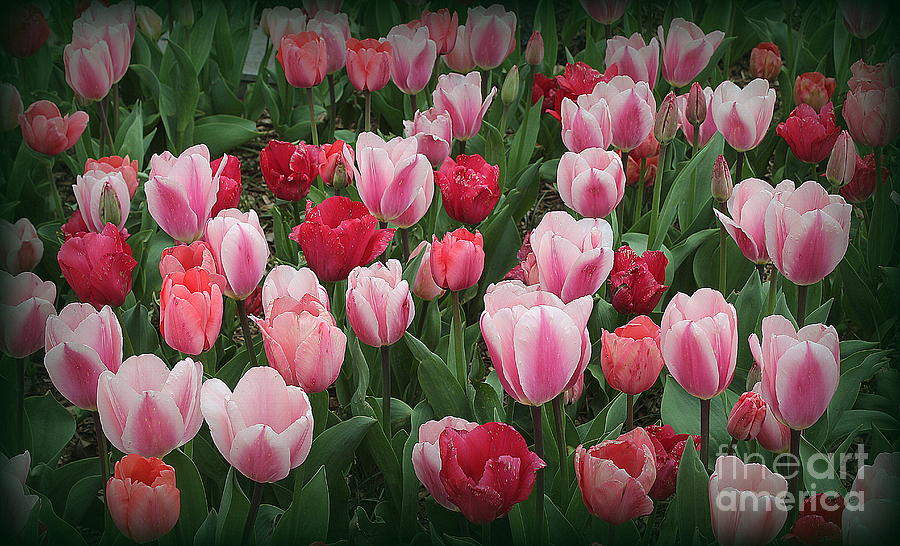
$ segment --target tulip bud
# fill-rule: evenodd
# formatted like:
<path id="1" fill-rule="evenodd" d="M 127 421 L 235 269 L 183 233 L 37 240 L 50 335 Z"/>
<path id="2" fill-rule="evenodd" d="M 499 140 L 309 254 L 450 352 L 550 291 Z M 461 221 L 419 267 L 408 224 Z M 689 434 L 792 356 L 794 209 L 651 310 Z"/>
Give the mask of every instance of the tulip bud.
<path id="1" fill-rule="evenodd" d="M 727 423 L 727 431 L 734 439 L 746 441 L 754 439 L 758 435 L 766 416 L 767 406 L 759 393 L 750 391 L 742 394 L 731 410 Z"/>
<path id="2" fill-rule="evenodd" d="M 349 184 L 350 179 L 348 177 L 346 168 L 343 163 L 339 162 L 336 164 L 331 184 L 331 186 L 336 189 L 341 189 L 347 187 Z"/>
<path id="3" fill-rule="evenodd" d="M 712 195 L 718 202 L 723 203 L 731 196 L 733 189 L 732 179 L 728 164 L 723 154 L 719 155 L 715 162 L 713 170 L 711 185 L 711 191 Z"/>
<path id="4" fill-rule="evenodd" d="M 706 119 L 707 113 L 707 101 L 702 88 L 699 83 L 694 82 L 691 86 L 687 101 L 685 112 L 685 117 L 691 125 L 696 126 L 703 124 Z"/>
<path id="5" fill-rule="evenodd" d="M 542 63 L 544 56 L 544 43 L 541 32 L 536 30 L 531 35 L 525 49 L 524 56 L 527 63 L 531 65 L 538 65 Z"/>
<path id="6" fill-rule="evenodd" d="M 854 142 L 848 131 L 844 130 L 838 137 L 832 150 L 826 169 L 826 178 L 834 185 L 840 187 L 850 182 L 855 174 L 856 160 L 858 156 Z"/>
<path id="7" fill-rule="evenodd" d="M 102 189 L 99 206 L 99 217 L 103 225 L 110 223 L 118 226 L 122 215 L 122 211 L 117 192 L 108 182 Z"/>
<path id="8" fill-rule="evenodd" d="M 508 106 L 516 101 L 518 97 L 519 87 L 519 73 L 518 66 L 514 65 L 508 72 L 501 89 L 501 99 L 504 105 Z"/>
<path id="9" fill-rule="evenodd" d="M 654 128 L 654 137 L 661 143 L 666 143 L 674 139 L 678 129 L 678 114 L 676 105 L 674 92 L 669 92 L 662 102 L 657 113 Z"/>
<path id="10" fill-rule="evenodd" d="M 147 6 L 135 6 L 135 12 L 136 20 L 139 28 L 145 35 L 153 40 L 158 39 L 162 33 L 162 20 L 159 14 L 151 8 Z"/>

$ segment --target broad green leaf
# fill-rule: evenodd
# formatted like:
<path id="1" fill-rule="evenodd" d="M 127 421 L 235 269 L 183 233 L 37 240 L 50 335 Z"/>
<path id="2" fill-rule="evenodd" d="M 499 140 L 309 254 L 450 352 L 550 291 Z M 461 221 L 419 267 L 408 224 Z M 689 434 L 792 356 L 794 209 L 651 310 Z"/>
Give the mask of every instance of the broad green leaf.
<path id="1" fill-rule="evenodd" d="M 171 465 L 175 470 L 178 488 L 181 492 L 180 503 L 180 513 L 175 532 L 183 544 L 190 544 L 200 528 L 208 517 L 207 501 L 203 483 L 194 461 L 190 458 L 180 449 L 176 449 L 168 454 L 165 458 L 167 464 Z"/>
<path id="2" fill-rule="evenodd" d="M 237 473 L 234 468 L 230 466 L 222 495 L 219 512 L 220 516 L 217 520 L 216 545 L 239 545 L 243 535 L 243 530 L 250 507 L 250 503 L 247 497 L 241 489 L 237 479 Z"/>
<path id="3" fill-rule="evenodd" d="M 196 121 L 194 128 L 194 138 L 195 142 L 207 144 L 212 157 L 218 157 L 234 148 L 251 140 L 259 135 L 254 121 L 234 116 L 222 114 L 201 118 Z"/>
<path id="4" fill-rule="evenodd" d="M 439 418 L 449 415 L 465 418 L 469 413 L 466 401 L 466 397 L 461 386 L 443 360 L 434 353 L 412 334 L 407 332 L 404 339 L 411 352 L 419 362 L 418 377 L 421 386 L 426 398 L 434 411 L 435 418 Z"/>
<path id="5" fill-rule="evenodd" d="M 29 445 L 33 464 L 41 462 L 54 462 L 71 439 L 75 432 L 75 422 L 71 414 L 48 392 L 42 396 L 32 396 L 25 399 L 24 404 L 26 423 L 26 439 L 30 439 Z"/>
<path id="6" fill-rule="evenodd" d="M 305 484 L 299 480 L 295 480 L 293 499 L 289 507 L 279 521 L 272 536 L 272 544 L 309 544 L 316 541 L 325 541 L 327 537 L 329 517 L 329 498 L 325 467 L 321 465 L 314 476 Z"/>

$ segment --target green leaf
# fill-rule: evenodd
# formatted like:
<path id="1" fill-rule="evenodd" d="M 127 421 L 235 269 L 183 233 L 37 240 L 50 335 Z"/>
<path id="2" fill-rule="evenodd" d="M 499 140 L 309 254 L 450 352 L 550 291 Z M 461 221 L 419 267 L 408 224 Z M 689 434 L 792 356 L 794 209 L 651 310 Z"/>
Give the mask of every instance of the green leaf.
<path id="1" fill-rule="evenodd" d="M 418 373 L 418 379 L 427 399 L 433 410 L 436 419 L 449 415 L 460 417 L 468 416 L 469 412 L 466 403 L 466 397 L 461 386 L 442 359 L 434 353 L 412 334 L 407 332 L 404 339 L 411 352 L 419 362 Z"/>
<path id="2" fill-rule="evenodd" d="M 47 529 L 47 544 L 70 546 L 87 546 L 87 544 L 78 531 L 62 519 L 57 516 L 53 509 L 51 502 L 44 496 L 39 494 L 40 500 L 40 506 L 34 508 L 40 510 L 40 520 Z"/>
<path id="3" fill-rule="evenodd" d="M 256 123 L 252 120 L 224 114 L 205 117 L 197 120 L 194 129 L 194 142 L 205 143 L 208 147 L 212 157 L 217 157 L 230 150 L 251 140 L 260 134 L 256 130 Z"/>
<path id="4" fill-rule="evenodd" d="M 159 340 L 156 331 L 151 322 L 149 310 L 142 304 L 137 304 L 122 313 L 122 327 L 126 331 L 135 355 L 154 353 L 159 352 Z"/>
<path id="5" fill-rule="evenodd" d="M 25 399 L 24 404 L 27 431 L 26 438 L 30 438 L 30 450 L 33 464 L 54 462 L 71 439 L 75 432 L 75 421 L 71 415 L 49 392 L 42 396 L 32 396 Z"/>
<path id="6" fill-rule="evenodd" d="M 138 161 L 138 171 L 143 170 L 145 150 L 143 136 L 143 111 L 140 100 L 134 104 L 132 111 L 121 123 L 116 134 L 114 147 L 121 156 L 129 155 L 130 159 Z"/>
<path id="7" fill-rule="evenodd" d="M 292 502 L 276 526 L 272 538 L 272 544 L 309 544 L 316 541 L 325 541 L 327 536 L 329 517 L 329 498 L 325 467 L 321 466 L 313 477 L 304 486 L 302 481 L 296 479 Z"/>
<path id="8" fill-rule="evenodd" d="M 208 518 L 208 511 L 205 490 L 198 470 L 192 459 L 185 455 L 182 449 L 176 449 L 165 456 L 165 461 L 175 469 L 178 487 L 181 492 L 180 507 L 180 514 L 175 532 L 183 544 L 190 544 L 201 527 Z"/>
<path id="9" fill-rule="evenodd" d="M 709 476 L 704 466 L 700 460 L 696 449 L 684 449 L 680 462 L 676 485 L 676 493 L 669 510 L 677 510 L 679 525 L 679 536 L 683 544 L 693 539 L 696 529 L 704 536 L 710 536 L 710 509 L 708 487 Z"/>
<path id="10" fill-rule="evenodd" d="M 661 407 L 662 422 L 671 425 L 677 433 L 700 434 L 700 406 L 699 399 L 690 395 L 669 375 L 666 379 Z M 727 419 L 730 412 L 739 395 L 727 388 L 724 392 L 710 400 L 710 446 L 709 453 L 714 454 L 719 446 L 726 445 L 730 442 L 730 437 L 727 432 Z"/>
<path id="11" fill-rule="evenodd" d="M 366 416 L 356 416 L 328 428 L 319 436 L 314 439 L 309 455 L 302 467 L 302 474 L 307 478 L 321 466 L 326 466 L 327 475 L 336 478 L 343 475 L 353 459 L 356 449 L 376 420 Z"/>
<path id="12" fill-rule="evenodd" d="M 97 475 L 89 476 L 83 478 L 76 483 L 69 492 L 65 504 L 64 519 L 73 525 L 80 525 L 83 519 L 90 509 L 96 512 L 103 509 L 98 499 L 97 493 L 103 485 L 102 481 L 98 473 Z"/>
<path id="13" fill-rule="evenodd" d="M 483 224 L 481 230 L 484 240 L 485 262 L 480 284 L 482 292 L 488 284 L 499 281 L 515 264 L 517 251 L 521 245 L 521 236 L 517 227 L 511 216 L 508 208 L 504 208 Z"/>
<path id="14" fill-rule="evenodd" d="M 511 177 L 517 175 L 525 168 L 535 151 L 538 134 L 540 127 L 540 117 L 542 109 L 542 101 L 539 101 L 528 109 L 510 144 L 509 157 L 507 164 L 508 176 L 504 176 L 504 181 Z M 529 87 L 525 92 L 531 92 Z"/>
<path id="15" fill-rule="evenodd" d="M 169 141 L 174 147 L 173 153 L 179 153 L 194 141 L 192 135 L 195 112 L 200 93 L 197 71 L 191 59 L 182 47 L 169 40 L 163 59 L 160 71 L 159 88 L 159 107 Z"/>
<path id="16" fill-rule="evenodd" d="M 216 543 L 220 545 L 240 544 L 243 534 L 243 530 L 250 507 L 250 502 L 238 484 L 235 467 L 229 467 L 223 492 L 219 512 L 222 516 L 217 519 Z"/>
<path id="17" fill-rule="evenodd" d="M 544 44 L 544 57 L 542 65 L 544 71 L 547 75 L 552 74 L 557 63 L 558 47 L 558 37 L 556 21 L 557 14 L 555 2 L 548 0 L 540 0 L 537 7 L 534 26 L 536 30 L 541 31 Z M 529 92 L 530 88 L 525 91 Z"/>

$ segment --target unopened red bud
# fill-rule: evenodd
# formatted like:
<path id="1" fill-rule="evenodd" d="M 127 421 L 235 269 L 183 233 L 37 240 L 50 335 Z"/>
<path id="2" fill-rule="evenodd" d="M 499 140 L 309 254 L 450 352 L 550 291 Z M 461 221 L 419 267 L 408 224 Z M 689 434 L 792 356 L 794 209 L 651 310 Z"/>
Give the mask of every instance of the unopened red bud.
<path id="1" fill-rule="evenodd" d="M 654 129 L 654 137 L 661 143 L 666 143 L 674 139 L 679 126 L 678 119 L 678 115 L 674 92 L 669 92 L 661 103 L 658 111 L 656 117 Z"/>
<path id="2" fill-rule="evenodd" d="M 728 200 L 732 193 L 733 189 L 733 183 L 729 167 L 724 155 L 719 155 L 715 162 L 712 175 L 711 188 L 711 195 L 719 202 L 724 202 Z"/>
<path id="3" fill-rule="evenodd" d="M 531 36 L 525 48 L 524 56 L 527 63 L 531 65 L 537 65 L 542 63 L 544 56 L 544 42 L 540 31 L 534 31 Z"/>
<path id="4" fill-rule="evenodd" d="M 706 120 L 707 112 L 707 102 L 702 88 L 699 83 L 695 82 L 691 85 L 686 104 L 685 115 L 686 119 L 692 126 L 698 126 Z"/>

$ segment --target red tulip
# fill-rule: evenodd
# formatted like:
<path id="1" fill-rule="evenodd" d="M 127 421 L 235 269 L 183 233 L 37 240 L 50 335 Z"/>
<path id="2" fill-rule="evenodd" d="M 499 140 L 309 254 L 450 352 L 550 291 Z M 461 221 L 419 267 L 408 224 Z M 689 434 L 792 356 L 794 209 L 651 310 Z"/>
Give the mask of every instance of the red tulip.
<path id="1" fill-rule="evenodd" d="M 50 29 L 40 8 L 33 4 L 24 4 L 8 9 L 3 28 L 2 39 L 4 48 L 13 56 L 23 58 L 33 55 L 43 46 L 50 34 Z"/>
<path id="2" fill-rule="evenodd" d="M 630 153 L 628 159 L 628 163 L 626 167 L 626 186 L 633 186 L 639 182 L 641 165 L 641 160 L 633 157 Z M 646 158 L 644 167 L 643 180 L 645 188 L 649 188 L 653 186 L 656 170 L 658 164 L 659 156 L 658 154 Z"/>
<path id="3" fill-rule="evenodd" d="M 195 267 L 183 272 L 170 273 L 164 278 L 160 296 L 160 331 L 167 344 L 178 351 L 196 356 L 210 349 L 215 342 L 220 330 L 223 312 L 223 288 L 221 278 L 200 267 Z"/>
<path id="4" fill-rule="evenodd" d="M 115 307 L 122 305 L 132 286 L 132 271 L 138 263 L 133 259 L 131 248 L 113 224 L 107 224 L 100 233 L 90 232 L 76 235 L 64 242 L 59 251 L 57 258 L 63 275 L 80 300 L 91 304 L 98 309 L 104 305 Z"/>
<path id="5" fill-rule="evenodd" d="M 294 227 L 289 237 L 300 245 L 309 266 L 322 281 L 331 282 L 346 279 L 350 272 L 354 267 L 367 265 L 384 252 L 393 236 L 395 229 L 377 229 L 377 221 L 363 204 L 341 196 L 333 196 L 313 208 L 312 202 L 308 200 L 305 221 Z"/>
<path id="6" fill-rule="evenodd" d="M 662 251 L 646 251 L 639 257 L 628 245 L 624 245 L 615 252 L 612 272 L 609 277 L 611 286 L 612 304 L 617 311 L 624 314 L 648 314 L 653 311 L 668 286 L 663 284 L 665 280 L 665 269 L 668 264 L 667 259 Z"/>
<path id="7" fill-rule="evenodd" d="M 646 391 L 655 383 L 664 364 L 659 344 L 659 327 L 647 316 L 641 315 L 611 332 L 603 330 L 601 338 L 601 365 L 603 374 L 610 386 L 622 392 L 633 395 Z"/>
<path id="8" fill-rule="evenodd" d="M 695 448 L 699 451 L 701 442 L 699 435 L 677 434 L 670 425 L 657 426 L 653 425 L 645 428 L 652 441 L 656 451 L 656 463 L 657 477 L 649 493 L 650 497 L 656 500 L 664 500 L 670 497 L 675 493 L 678 470 L 683 451 L 688 442 L 692 437 Z"/>
<path id="9" fill-rule="evenodd" d="M 239 207 L 242 189 L 241 170 L 240 160 L 234 156 L 225 154 L 220 158 L 210 162 L 210 168 L 214 173 L 219 172 L 220 165 L 224 160 L 225 164 L 219 176 L 219 187 L 216 196 L 216 201 L 211 212 L 211 216 L 215 217 L 221 210 Z"/>
<path id="10" fill-rule="evenodd" d="M 840 188 L 840 193 L 848 202 L 855 203 L 862 203 L 874 195 L 877 190 L 875 160 L 874 152 L 863 157 L 857 157 L 854 173 L 853 177 L 850 182 Z M 888 169 L 882 165 L 881 179 L 882 184 L 890 174 Z"/>
<path id="11" fill-rule="evenodd" d="M 841 544 L 842 540 L 842 531 L 840 525 L 830 522 L 820 515 L 801 515 L 792 526 L 789 533 L 782 538 L 786 541 L 797 542 L 810 545 L 835 544 Z"/>
<path id="12" fill-rule="evenodd" d="M 762 42 L 752 49 L 750 56 L 750 72 L 752 77 L 765 79 L 771 82 L 777 80 L 779 74 L 782 66 L 782 60 L 780 50 L 777 45 L 771 42 Z"/>
<path id="13" fill-rule="evenodd" d="M 156 540 L 171 531 L 178 521 L 180 510 L 180 493 L 176 486 L 175 469 L 157 458 L 145 458 L 139 455 L 127 455 L 115 464 L 114 474 L 106 484 L 106 498 L 111 518 L 123 535 L 138 543 L 144 543 Z"/>
<path id="14" fill-rule="evenodd" d="M 462 227 L 454 231 L 446 233 L 442 239 L 433 236 L 430 259 L 432 273 L 436 284 L 442 288 L 454 291 L 464 290 L 476 284 L 480 278 L 483 271 L 485 256 L 483 246 L 483 238 L 480 232 L 476 230 L 474 234 Z"/>
<path id="15" fill-rule="evenodd" d="M 327 47 L 324 39 L 314 32 L 302 32 L 295 34 L 289 34 L 282 37 L 276 57 L 283 67 L 286 79 L 291 86 L 299 88 L 313 88 L 322 82 L 326 74 L 327 64 Z"/>
<path id="16" fill-rule="evenodd" d="M 332 143 L 322 145 L 323 156 L 322 161 L 319 167 L 319 173 L 324 183 L 329 186 L 340 189 L 352 184 L 353 180 L 353 171 L 351 166 L 353 162 L 353 152 L 352 147 L 342 140 L 336 140 Z"/>
<path id="17" fill-rule="evenodd" d="M 298 145 L 273 139 L 269 141 L 265 148 L 260 153 L 259 165 L 261 171 L 268 187 L 276 197 L 290 201 L 298 201 L 302 199 L 308 194 L 312 184 L 318 175 L 323 156 L 321 146 L 309 145 L 302 142 Z"/>
<path id="18" fill-rule="evenodd" d="M 99 170 L 108 174 L 114 172 L 121 174 L 127 185 L 130 197 L 133 197 L 138 186 L 138 162 L 130 159 L 128 155 L 123 157 L 117 156 L 102 157 L 99 159 L 86 159 L 84 171 L 86 173 L 92 170 Z"/>
<path id="19" fill-rule="evenodd" d="M 346 44 L 346 66 L 348 78 L 353 86 L 358 90 L 376 91 L 382 89 L 390 79 L 390 70 L 392 59 L 392 46 L 390 42 L 376 40 L 371 38 L 360 40 L 351 37 Z"/>
<path id="20" fill-rule="evenodd" d="M 796 104 L 804 103 L 809 105 L 817 111 L 831 99 L 836 87 L 836 79 L 825 77 L 821 72 L 807 72 L 797 76 L 794 87 L 794 100 Z"/>
<path id="21" fill-rule="evenodd" d="M 507 514 L 514 505 L 527 499 L 531 493 L 537 471 L 545 467 L 546 463 L 534 453 L 528 450 L 525 440 L 512 426 L 502 423 L 491 422 L 474 428 L 470 431 L 445 428 L 439 437 L 441 463 L 440 478 L 446 492 L 448 501 L 457 507 L 470 522 L 477 524 L 487 524 Z"/>
<path id="22" fill-rule="evenodd" d="M 807 163 L 818 163 L 826 159 L 832 150 L 841 130 L 835 123 L 835 117 L 832 104 L 829 102 L 822 106 L 818 115 L 812 107 L 806 104 L 799 104 L 791 113 L 787 120 L 779 124 L 776 129 L 776 134 L 785 140 L 796 157 L 800 160 Z"/>
<path id="23" fill-rule="evenodd" d="M 755 439 L 758 435 L 761 429 L 767 413 L 767 405 L 759 393 L 749 391 L 742 394 L 733 407 L 728 417 L 727 426 L 728 433 L 735 439 L 745 441 Z"/>
<path id="24" fill-rule="evenodd" d="M 444 209 L 451 218 L 460 222 L 473 225 L 482 221 L 491 213 L 500 197 L 499 178 L 499 166 L 488 164 L 479 154 L 457 156 L 456 161 L 450 158 L 445 159 L 439 171 L 436 172 L 436 182 L 440 188 Z"/>

